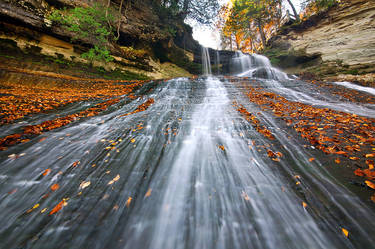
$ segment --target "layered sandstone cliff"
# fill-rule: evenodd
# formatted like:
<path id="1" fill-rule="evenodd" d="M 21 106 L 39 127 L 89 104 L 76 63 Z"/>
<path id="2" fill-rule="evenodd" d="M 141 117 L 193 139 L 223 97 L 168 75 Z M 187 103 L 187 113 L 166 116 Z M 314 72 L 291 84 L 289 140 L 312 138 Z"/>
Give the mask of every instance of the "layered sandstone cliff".
<path id="1" fill-rule="evenodd" d="M 371 78 L 371 73 L 375 73 L 375 0 L 345 0 L 339 5 L 330 9 L 328 11 L 312 17 L 308 20 L 300 24 L 285 28 L 280 34 L 272 39 L 269 44 L 269 49 L 265 52 L 270 55 L 276 64 L 291 73 L 310 72 L 323 76 L 335 76 L 345 79 L 344 75 L 366 75 Z"/>

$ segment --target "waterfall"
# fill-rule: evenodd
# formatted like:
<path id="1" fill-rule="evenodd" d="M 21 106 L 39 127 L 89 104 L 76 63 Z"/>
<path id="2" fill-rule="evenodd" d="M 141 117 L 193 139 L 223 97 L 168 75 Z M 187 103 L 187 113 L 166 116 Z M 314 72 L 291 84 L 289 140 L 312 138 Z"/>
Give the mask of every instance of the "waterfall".
<path id="1" fill-rule="evenodd" d="M 206 75 L 210 75 L 212 74 L 211 65 L 210 57 L 208 48 L 204 47 L 202 47 L 202 58 L 203 74 Z"/>
<path id="2" fill-rule="evenodd" d="M 268 58 L 262 55 L 254 54 L 251 55 L 242 53 L 243 52 L 237 51 L 235 56 L 232 60 L 232 65 L 233 63 L 232 69 L 235 74 L 240 77 L 255 77 L 268 79 L 281 80 L 288 80 L 288 75 L 276 68 L 272 67 L 272 66 Z"/>

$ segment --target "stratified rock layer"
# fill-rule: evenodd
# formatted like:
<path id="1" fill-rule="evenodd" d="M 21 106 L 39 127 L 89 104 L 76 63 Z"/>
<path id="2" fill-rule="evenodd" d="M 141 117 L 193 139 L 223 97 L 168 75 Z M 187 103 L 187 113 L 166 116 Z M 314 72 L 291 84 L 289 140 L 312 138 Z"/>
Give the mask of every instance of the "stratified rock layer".
<path id="1" fill-rule="evenodd" d="M 270 42 L 270 46 L 290 54 L 307 56 L 308 57 L 315 57 L 319 56 L 322 60 L 316 61 L 315 65 L 307 65 L 303 67 L 291 64 L 287 64 L 284 69 L 288 69 L 292 72 L 304 71 L 313 69 L 317 73 L 324 75 L 345 74 L 362 74 L 375 72 L 375 1 L 371 0 L 345 0 L 338 6 L 331 9 L 327 12 L 313 17 L 301 24 L 293 27 L 288 28 Z"/>

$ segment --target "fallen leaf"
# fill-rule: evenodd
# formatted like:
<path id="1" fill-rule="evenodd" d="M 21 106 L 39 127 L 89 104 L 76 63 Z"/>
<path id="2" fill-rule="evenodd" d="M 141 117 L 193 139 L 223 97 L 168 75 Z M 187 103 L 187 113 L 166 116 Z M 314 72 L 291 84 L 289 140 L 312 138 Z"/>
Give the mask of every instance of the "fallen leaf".
<path id="1" fill-rule="evenodd" d="M 314 161 L 316 159 L 314 158 L 310 158 L 309 161 L 310 162 Z"/>
<path id="2" fill-rule="evenodd" d="M 36 204 L 30 209 L 25 213 L 29 213 L 36 209 L 40 206 L 39 202 L 38 204 Z"/>
<path id="3" fill-rule="evenodd" d="M 308 205 L 306 204 L 308 203 L 302 202 L 303 207 L 306 208 L 307 208 Z"/>
<path id="4" fill-rule="evenodd" d="M 109 182 L 108 185 L 111 185 L 116 182 L 120 179 L 120 175 L 119 174 Z"/>
<path id="5" fill-rule="evenodd" d="M 375 189 L 375 184 L 373 182 L 369 181 L 365 181 L 366 185 L 371 188 L 374 189 Z"/>
<path id="6" fill-rule="evenodd" d="M 135 143 L 137 141 L 134 139 L 135 138 L 131 139 L 131 143 Z"/>
<path id="7" fill-rule="evenodd" d="M 80 161 L 77 161 L 73 163 L 72 166 L 73 167 L 75 167 L 79 165 L 80 163 Z"/>
<path id="8" fill-rule="evenodd" d="M 356 169 L 354 172 L 354 174 L 361 177 L 365 176 L 365 173 L 360 169 Z"/>
<path id="9" fill-rule="evenodd" d="M 132 201 L 132 197 L 129 197 L 126 202 L 126 206 L 128 209 Z"/>
<path id="10" fill-rule="evenodd" d="M 342 231 L 345 236 L 348 237 L 349 233 L 348 230 L 347 230 L 344 228 L 342 228 Z"/>
<path id="11" fill-rule="evenodd" d="M 151 196 L 152 190 L 150 187 L 145 195 L 145 197 L 147 197 Z"/>
<path id="12" fill-rule="evenodd" d="M 67 205 L 67 203 L 66 199 L 64 199 L 54 207 L 49 214 L 50 215 L 52 215 L 60 211 L 63 207 Z"/>
<path id="13" fill-rule="evenodd" d="M 241 196 L 245 199 L 243 200 L 250 201 L 250 199 L 248 195 L 245 191 L 242 191 Z"/>
<path id="14" fill-rule="evenodd" d="M 223 151 L 225 151 L 225 147 L 222 145 L 217 146 Z"/>
<path id="15" fill-rule="evenodd" d="M 47 169 L 41 174 L 44 176 L 48 175 L 51 171 L 51 169 Z"/>
<path id="16" fill-rule="evenodd" d="M 52 191 L 54 191 L 58 190 L 60 186 L 58 185 L 60 184 L 54 184 L 50 187 Z"/>
<path id="17" fill-rule="evenodd" d="M 79 187 L 80 189 L 84 189 L 88 187 L 89 185 L 90 187 L 91 182 L 89 181 L 85 181 L 81 182 L 81 183 Z"/>

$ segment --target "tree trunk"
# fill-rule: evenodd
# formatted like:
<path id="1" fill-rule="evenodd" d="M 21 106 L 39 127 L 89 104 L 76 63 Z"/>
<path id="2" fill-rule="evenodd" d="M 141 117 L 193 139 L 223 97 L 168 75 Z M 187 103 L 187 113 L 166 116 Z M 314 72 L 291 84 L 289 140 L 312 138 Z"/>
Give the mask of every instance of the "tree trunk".
<path id="1" fill-rule="evenodd" d="M 297 22 L 298 21 L 299 23 L 300 20 L 299 15 L 298 15 L 296 10 L 292 2 L 290 1 L 292 0 L 287 0 L 293 11 L 295 17 Z"/>
<path id="2" fill-rule="evenodd" d="M 267 47 L 266 46 L 266 38 L 263 28 L 263 26 L 260 20 L 258 20 L 257 23 L 258 27 L 262 42 L 263 48 Z"/>

